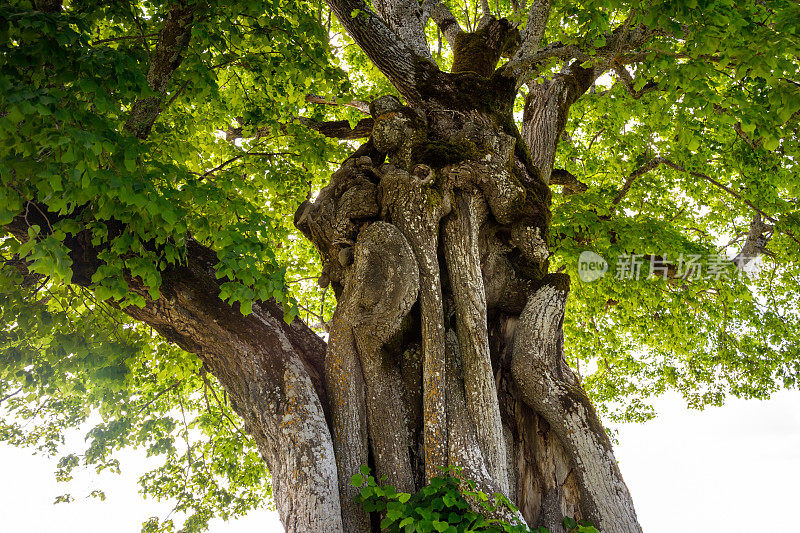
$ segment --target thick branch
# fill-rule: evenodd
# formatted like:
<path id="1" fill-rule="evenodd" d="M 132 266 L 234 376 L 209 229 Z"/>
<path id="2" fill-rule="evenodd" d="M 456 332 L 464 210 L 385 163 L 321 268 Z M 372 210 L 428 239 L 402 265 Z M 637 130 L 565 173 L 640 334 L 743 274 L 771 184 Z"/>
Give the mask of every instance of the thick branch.
<path id="1" fill-rule="evenodd" d="M 453 48 L 453 63 L 451 73 L 472 72 L 487 78 L 491 77 L 501 57 L 509 55 L 510 50 L 514 49 L 519 41 L 519 31 L 506 19 L 497 19 L 490 16 L 483 18 L 477 29 L 470 33 L 462 33 L 456 36 Z"/>
<path id="2" fill-rule="evenodd" d="M 750 226 L 747 237 L 741 251 L 733 260 L 738 268 L 743 268 L 753 261 L 766 251 L 766 247 L 769 242 L 774 230 L 773 226 L 764 222 L 760 214 L 754 213 Z"/>
<path id="3" fill-rule="evenodd" d="M 436 1 L 430 9 L 430 16 L 435 21 L 445 38 L 451 48 L 454 49 L 456 45 L 456 38 L 464 32 L 452 12 L 440 1 Z"/>
<path id="4" fill-rule="evenodd" d="M 336 101 L 336 99 L 332 100 L 328 100 L 322 96 L 313 94 L 308 94 L 305 98 L 305 102 L 311 103 L 336 106 L 340 105 L 354 108 L 365 114 L 370 115 L 370 106 L 369 102 L 355 100 L 345 103 Z"/>
<path id="5" fill-rule="evenodd" d="M 422 13 L 418 0 L 374 0 L 373 5 L 376 11 L 405 44 L 419 57 L 432 58 L 426 39 L 422 19 Z"/>
<path id="6" fill-rule="evenodd" d="M 522 134 L 530 150 L 534 165 L 539 169 L 543 181 L 549 184 L 552 168 L 554 162 L 557 145 L 566 124 L 568 113 L 571 106 L 581 95 L 587 91 L 597 77 L 596 70 L 581 67 L 577 61 L 547 82 L 532 86 L 526 100 L 523 116 Z"/>
<path id="7" fill-rule="evenodd" d="M 287 531 L 342 531 L 337 479 L 332 442 L 323 409 L 328 400 L 322 378 L 324 342 L 298 319 L 290 325 L 283 322 L 283 309 L 272 300 L 254 304 L 252 314 L 246 317 L 219 298 L 220 282 L 215 276 L 216 253 L 190 239 L 185 261 L 162 272 L 161 295 L 153 301 L 135 277 L 128 280 L 131 288 L 146 297 L 146 306 L 128 306 L 123 310 L 133 318 L 149 324 L 166 339 L 199 356 L 227 390 L 237 413 L 244 419 L 247 432 L 253 436 L 270 470 L 276 503 Z M 101 263 L 98 256 L 102 249 L 92 245 L 90 236 L 84 232 L 64 240 L 73 262 L 73 282 L 86 286 Z M 31 210 L 28 219 L 20 215 L 4 228 L 19 240 L 26 240 L 28 224 L 43 225 L 58 220 L 57 214 L 42 210 Z"/>
<path id="8" fill-rule="evenodd" d="M 373 63 L 406 98 L 413 101 L 420 100 L 418 84 L 423 68 L 437 69 L 431 58 L 419 56 L 391 30 L 383 20 L 379 17 L 361 0 L 325 0 L 350 35 L 363 50 Z"/>
<path id="9" fill-rule="evenodd" d="M 415 255 L 419 267 L 421 328 L 423 361 L 423 417 L 425 477 L 427 481 L 439 475 L 440 468 L 446 467 L 448 460 L 445 333 L 442 317 L 444 317 L 441 278 L 437 253 L 438 229 L 439 221 L 449 210 L 441 193 L 419 178 L 387 164 L 382 169 L 383 174 L 380 185 L 385 207 L 393 222 L 400 230 L 408 241 Z"/>
<path id="10" fill-rule="evenodd" d="M 171 7 L 159 35 L 155 53 L 152 58 L 147 76 L 148 83 L 152 90 L 160 94 L 165 95 L 173 74 L 183 60 L 183 55 L 189 45 L 196 6 L 192 4 L 179 3 Z M 153 124 L 161 111 L 161 97 L 139 98 L 134 104 L 129 117 L 125 125 L 125 129 L 142 140 L 147 137 Z"/>
<path id="11" fill-rule="evenodd" d="M 541 42 L 543 38 L 550 12 L 552 0 L 534 0 L 528 15 L 526 27 L 522 35 L 522 41 L 520 47 L 510 61 L 519 61 L 523 58 L 532 56 L 538 52 Z"/>
<path id="12" fill-rule="evenodd" d="M 369 453 L 367 442 L 367 431 L 365 385 L 347 309 L 337 307 L 332 322 L 327 354 L 325 361 L 325 379 L 332 400 L 331 416 L 332 434 L 338 474 L 338 488 L 340 496 L 342 524 L 347 533 L 369 533 L 370 529 L 368 516 L 354 500 L 359 490 L 349 484 L 349 477 L 357 473 L 361 465 L 367 464 Z"/>
<path id="13" fill-rule="evenodd" d="M 235 410 L 243 418 L 247 432 L 253 436 L 270 470 L 276 504 L 287 531 L 342 531 L 339 497 L 333 447 L 320 396 L 320 374 L 323 342 L 297 319 L 290 325 L 284 324 L 282 308 L 271 301 L 254 304 L 252 315 L 245 317 L 218 297 L 218 284 L 212 268 L 217 261 L 215 253 L 191 241 L 187 265 L 164 273 L 160 299 L 147 303 L 143 309 L 133 306 L 124 309 L 134 318 L 149 324 L 167 339 L 199 355 L 229 393 Z"/>
<path id="14" fill-rule="evenodd" d="M 503 68 L 504 75 L 512 77 L 517 80 L 518 86 L 526 79 L 539 63 L 551 57 L 557 57 L 566 61 L 574 59 L 581 63 L 589 61 L 593 62 L 591 69 L 595 71 L 595 76 L 599 76 L 612 65 L 614 58 L 623 53 L 637 49 L 649 40 L 655 34 L 652 30 L 643 26 L 630 27 L 627 21 L 605 35 L 606 45 L 592 49 L 585 49 L 577 45 L 566 45 L 560 42 L 554 42 L 542 48 L 529 46 L 527 51 L 520 50 Z"/>
<path id="15" fill-rule="evenodd" d="M 374 118 L 366 118 L 362 119 L 352 128 L 348 120 L 318 122 L 307 118 L 301 117 L 297 120 L 303 124 L 327 137 L 350 140 L 370 137 L 374 123 Z"/>
<path id="16" fill-rule="evenodd" d="M 339 305 L 345 304 L 348 315 L 348 321 L 354 332 L 367 392 L 367 420 L 377 474 L 381 476 L 386 475 L 389 483 L 399 491 L 414 493 L 415 483 L 409 453 L 408 415 L 404 409 L 399 366 L 383 346 L 400 331 L 403 321 L 417 299 L 419 288 L 419 272 L 415 256 L 409 243 L 395 226 L 384 222 L 376 222 L 361 231 L 356 245 L 347 300 L 341 299 Z"/>
<path id="17" fill-rule="evenodd" d="M 526 27 L 523 36 L 523 45 L 526 41 L 531 43 L 536 48 L 544 35 L 552 4 L 552 0 L 534 0 L 528 15 Z"/>
<path id="18" fill-rule="evenodd" d="M 362 119 L 352 128 L 348 120 L 330 121 L 318 121 L 304 117 L 297 117 L 296 120 L 300 123 L 328 137 L 347 140 L 351 140 L 370 137 L 374 123 L 374 119 L 370 118 Z M 229 142 L 233 142 L 238 139 L 245 138 L 242 127 L 230 127 L 225 132 L 225 140 Z M 260 128 L 252 138 L 257 139 L 270 136 L 273 132 L 273 128 Z M 286 130 L 282 125 L 280 130 Z"/>
<path id="19" fill-rule="evenodd" d="M 572 173 L 564 169 L 552 169 L 550 183 L 552 185 L 560 185 L 564 187 L 565 194 L 568 193 L 578 193 L 588 190 L 588 186 L 582 182 Z"/>
<path id="20" fill-rule="evenodd" d="M 514 339 L 512 362 L 512 374 L 524 401 L 544 417 L 555 432 L 573 464 L 581 491 L 581 508 L 585 517 L 592 521 L 603 533 L 641 533 L 632 501 L 613 454 L 611 444 L 589 399 L 563 357 L 563 319 L 567 296 L 564 278 L 553 277 L 530 298 L 519 319 Z"/>

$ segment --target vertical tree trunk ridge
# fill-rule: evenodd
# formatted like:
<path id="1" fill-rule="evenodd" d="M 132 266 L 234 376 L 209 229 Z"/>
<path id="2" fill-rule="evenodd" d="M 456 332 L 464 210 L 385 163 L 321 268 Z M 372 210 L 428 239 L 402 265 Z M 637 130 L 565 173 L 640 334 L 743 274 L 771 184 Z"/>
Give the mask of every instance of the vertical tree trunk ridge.
<path id="1" fill-rule="evenodd" d="M 326 389 L 329 395 L 342 501 L 354 497 L 346 482 L 357 470 L 355 457 L 370 457 L 370 466 L 400 490 L 413 492 L 447 465 L 457 466 L 486 493 L 502 492 L 518 505 L 526 523 L 563 532 L 563 517 L 588 518 L 604 533 L 625 533 L 642 531 L 599 418 L 564 359 L 562 321 L 570 283 L 565 275 L 548 274 L 550 207 L 549 181 L 556 146 L 570 105 L 594 80 L 593 72 L 574 66 L 547 86 L 532 90 L 527 101 L 523 133 L 518 132 L 511 117 L 513 95 L 506 80 L 480 65 L 470 69 L 468 57 L 458 57 L 459 73 L 438 73 L 411 95 L 409 107 L 393 97 L 379 98 L 371 107 L 374 123 L 370 140 L 346 160 L 314 201 L 299 206 L 294 223 L 318 247 L 323 267 L 320 284 L 333 287 L 339 301 L 327 353 Z M 346 504 L 341 508 L 346 531 L 369 531 L 363 512 Z"/>
<path id="2" fill-rule="evenodd" d="M 444 225 L 444 247 L 456 317 L 456 327 L 463 365 L 463 384 L 468 412 L 476 427 L 479 445 L 489 473 L 504 494 L 509 494 L 508 466 L 500 412 L 488 341 L 487 310 L 478 243 L 478 210 L 482 199 L 475 194 L 456 192 L 454 200 L 454 208 Z"/>

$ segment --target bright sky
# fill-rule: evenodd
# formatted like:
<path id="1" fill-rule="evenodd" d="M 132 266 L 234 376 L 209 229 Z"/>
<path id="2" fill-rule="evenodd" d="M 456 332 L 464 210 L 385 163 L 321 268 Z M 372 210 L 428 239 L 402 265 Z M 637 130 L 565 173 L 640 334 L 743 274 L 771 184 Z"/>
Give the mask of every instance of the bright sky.
<path id="1" fill-rule="evenodd" d="M 686 410 L 680 398 L 666 395 L 655 404 L 661 416 L 647 423 L 616 426 L 619 431 L 616 453 L 646 533 L 698 532 L 723 530 L 727 533 L 748 533 L 763 526 L 765 517 L 778 528 L 779 520 L 790 520 L 800 498 L 800 391 L 782 391 L 767 401 L 730 400 L 726 406 L 698 412 Z M 163 517 L 169 512 L 169 504 L 142 500 L 135 480 L 148 464 L 139 454 L 132 452 L 122 459 L 123 475 L 82 473 L 68 486 L 54 482 L 55 460 L 31 456 L 28 451 L 0 445 L 0 507 L 4 531 L 84 533 L 108 533 L 110 524 L 117 533 L 139 533 L 141 521 L 154 514 Z M 283 531 L 275 513 L 263 509 L 233 523 L 213 522 L 211 533 L 274 533 Z M 107 493 L 107 501 L 81 500 L 68 504 L 51 505 L 56 496 L 68 492 L 77 497 L 101 486 Z"/>

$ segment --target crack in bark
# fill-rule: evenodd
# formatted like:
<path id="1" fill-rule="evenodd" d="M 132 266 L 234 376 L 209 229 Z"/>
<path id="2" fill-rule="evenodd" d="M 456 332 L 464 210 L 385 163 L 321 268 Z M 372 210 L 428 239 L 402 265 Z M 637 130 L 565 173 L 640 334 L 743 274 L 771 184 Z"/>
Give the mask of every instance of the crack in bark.
<path id="1" fill-rule="evenodd" d="M 455 195 L 454 211 L 444 222 L 444 247 L 456 317 L 458 340 L 463 363 L 463 379 L 467 408 L 476 429 L 478 443 L 490 475 L 503 494 L 508 494 L 510 489 L 508 480 L 506 450 L 503 440 L 503 433 L 488 341 L 487 310 L 478 246 L 478 196 L 458 191 Z"/>

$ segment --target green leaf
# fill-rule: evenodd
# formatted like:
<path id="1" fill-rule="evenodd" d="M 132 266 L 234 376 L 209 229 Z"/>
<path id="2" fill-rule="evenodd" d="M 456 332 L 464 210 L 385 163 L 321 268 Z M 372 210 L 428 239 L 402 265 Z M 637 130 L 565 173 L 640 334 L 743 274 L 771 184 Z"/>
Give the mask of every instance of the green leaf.
<path id="1" fill-rule="evenodd" d="M 439 532 L 443 532 L 447 530 L 450 527 L 448 523 L 440 521 L 434 520 L 432 524 L 435 530 Z"/>

